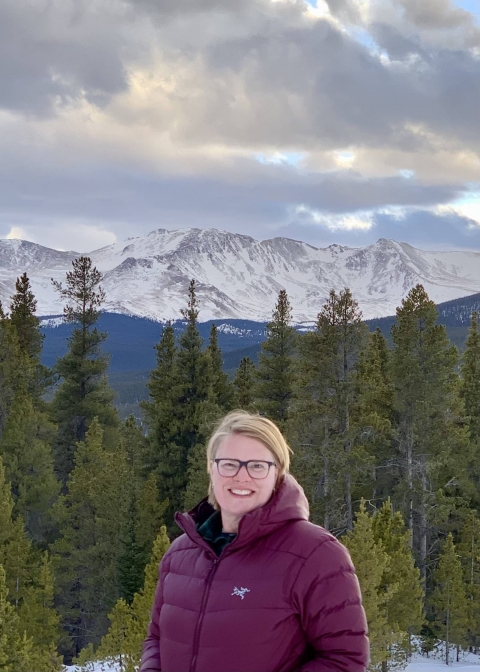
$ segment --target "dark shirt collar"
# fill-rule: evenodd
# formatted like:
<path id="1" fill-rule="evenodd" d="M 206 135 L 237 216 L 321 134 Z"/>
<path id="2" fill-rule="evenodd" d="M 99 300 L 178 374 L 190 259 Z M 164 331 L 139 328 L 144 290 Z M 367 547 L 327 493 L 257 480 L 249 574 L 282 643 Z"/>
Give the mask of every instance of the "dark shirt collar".
<path id="1" fill-rule="evenodd" d="M 196 528 L 201 537 L 210 544 L 216 555 L 219 556 L 222 552 L 224 548 L 236 538 L 236 533 L 227 533 L 222 531 L 222 519 L 219 511 L 216 511 L 209 516 L 205 522 L 197 524 Z"/>

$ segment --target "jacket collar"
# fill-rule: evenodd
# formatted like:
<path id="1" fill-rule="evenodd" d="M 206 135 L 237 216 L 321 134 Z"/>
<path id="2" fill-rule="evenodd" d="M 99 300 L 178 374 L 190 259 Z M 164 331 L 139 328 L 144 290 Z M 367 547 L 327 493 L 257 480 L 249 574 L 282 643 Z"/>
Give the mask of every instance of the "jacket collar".
<path id="1" fill-rule="evenodd" d="M 267 504 L 246 514 L 240 521 L 237 537 L 225 550 L 225 554 L 229 553 L 273 532 L 284 524 L 298 520 L 308 520 L 309 514 L 308 502 L 302 488 L 291 475 L 287 474 L 274 494 Z M 205 522 L 214 510 L 205 497 L 194 509 L 186 513 L 175 513 L 175 520 L 179 526 L 189 537 L 193 541 L 200 546 L 211 549 L 196 529 L 196 525 Z"/>

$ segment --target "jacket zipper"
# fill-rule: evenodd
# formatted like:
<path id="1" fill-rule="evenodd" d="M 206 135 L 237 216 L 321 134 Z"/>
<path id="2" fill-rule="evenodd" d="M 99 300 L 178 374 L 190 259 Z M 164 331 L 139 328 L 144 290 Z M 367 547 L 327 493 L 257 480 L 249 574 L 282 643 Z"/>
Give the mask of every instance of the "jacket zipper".
<path id="1" fill-rule="evenodd" d="M 219 558 L 215 558 L 211 569 L 207 578 L 199 616 L 195 630 L 194 637 L 193 653 L 190 668 L 190 672 L 195 672 L 195 669 L 199 645 L 200 633 L 205 613 L 206 605 L 213 579 L 217 569 Z"/>

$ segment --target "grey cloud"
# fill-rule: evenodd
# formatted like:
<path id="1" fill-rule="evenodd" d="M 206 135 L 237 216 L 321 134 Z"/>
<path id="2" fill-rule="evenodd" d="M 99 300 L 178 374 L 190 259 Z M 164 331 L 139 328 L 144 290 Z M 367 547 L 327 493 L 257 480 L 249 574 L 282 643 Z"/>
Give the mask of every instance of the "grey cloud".
<path id="1" fill-rule="evenodd" d="M 427 51 L 422 46 L 418 36 L 405 36 L 396 26 L 386 23 L 376 22 L 372 22 L 369 27 L 369 32 L 378 44 L 380 48 L 386 50 L 391 59 L 401 61 L 406 59 L 413 54 L 419 54 L 424 62 L 429 62 L 430 58 Z"/>
<path id="2" fill-rule="evenodd" d="M 40 166 L 18 166 L 18 171 L 0 169 L 0 237 L 5 236 L 13 225 L 24 228 L 33 236 L 36 228 L 41 241 L 55 246 L 55 227 L 91 224 L 115 233 L 119 239 L 146 233 L 154 228 L 215 227 L 262 238 L 283 235 L 320 245 L 334 243 L 363 246 L 383 236 L 421 246 L 479 248 L 480 227 L 457 215 L 437 216 L 426 210 L 438 204 L 450 202 L 461 194 L 461 185 L 423 186 L 412 180 L 397 178 L 366 180 L 351 172 L 323 175 L 303 175 L 288 167 L 253 165 L 249 173 L 247 162 L 240 162 L 236 172 L 230 171 L 215 179 L 159 176 L 119 167 L 101 168 L 91 165 L 72 166 L 69 171 L 54 170 L 51 166 L 40 175 Z M 406 217 L 400 220 L 390 215 L 374 214 L 374 226 L 368 231 L 331 231 L 324 226 L 309 222 L 308 218 L 292 214 L 300 204 L 323 213 L 326 218 L 357 211 L 380 210 L 388 203 L 407 207 Z"/>
<path id="3" fill-rule="evenodd" d="M 359 10 L 358 4 L 351 0 L 326 0 L 326 1 L 331 13 L 343 21 L 354 23 L 361 23 L 361 14 Z"/>
<path id="4" fill-rule="evenodd" d="M 253 0 L 227 3 L 215 0 L 115 3 L 98 0 L 92 13 L 92 5 L 81 0 L 75 5 L 32 2 L 30 14 L 23 11 L 19 4 L 9 0 L 0 4 L 0 61 L 5 64 L 0 71 L 0 106 L 33 112 L 49 110 L 58 97 L 68 103 L 81 95 L 102 106 L 117 92 L 127 88 L 126 68 L 138 58 L 147 64 L 149 51 L 163 54 L 165 68 L 174 78 L 178 68 L 181 73 L 179 88 L 169 96 L 164 110 L 136 111 L 139 122 L 160 125 L 178 142 L 188 144 L 214 143 L 319 148 L 334 148 L 340 146 L 389 144 L 398 148 L 420 148 L 431 141 L 406 129 L 405 125 L 419 125 L 474 147 L 479 147 L 477 112 L 480 101 L 480 61 L 467 51 L 430 51 L 419 42 L 416 47 L 419 62 L 385 66 L 361 45 L 327 21 L 310 21 L 302 13 L 303 2 L 288 3 Z M 416 42 L 388 25 L 372 27 L 397 55 L 407 56 Z M 335 9 L 342 12 L 351 5 L 335 2 Z M 149 18 L 155 21 L 154 28 L 144 22 Z"/>
<path id="5" fill-rule="evenodd" d="M 416 142 L 420 146 L 428 140 L 407 130 L 406 125 L 423 126 L 437 133 L 479 147 L 478 121 L 480 62 L 470 53 L 444 51 L 426 56 L 417 63 L 385 66 L 362 46 L 327 22 L 320 21 L 299 29 L 287 29 L 275 36 L 260 35 L 210 47 L 206 52 L 208 70 L 216 75 L 205 82 L 207 93 L 200 114 L 177 120 L 177 134 L 191 141 L 200 137 L 216 140 L 272 144 L 288 143 L 298 146 L 337 147 L 357 144 L 375 146 L 379 143 L 389 143 L 401 148 Z M 242 95 L 236 98 L 221 93 L 238 90 L 238 81 Z"/>
<path id="6" fill-rule="evenodd" d="M 55 104 L 59 101 L 70 104 L 83 95 L 96 104 L 104 104 L 107 99 L 127 86 L 124 67 L 121 57 L 122 44 L 121 25 L 127 18 L 119 2 L 116 11 L 110 3 L 97 2 L 93 11 L 93 5 L 82 0 L 61 3 L 38 0 L 26 4 L 12 0 L 3 0 L 0 4 L 0 108 L 22 111 L 29 115 L 51 113 Z"/>
<path id="7" fill-rule="evenodd" d="M 55 113 L 57 105 L 75 106 L 83 96 L 105 109 L 104 125 L 111 119 L 119 149 L 135 125 L 151 129 L 152 141 L 163 132 L 182 152 L 192 146 L 199 152 L 208 144 L 219 146 L 224 153 L 241 148 L 253 152 L 328 150 L 347 147 L 396 148 L 427 154 L 438 146 L 468 151 L 480 148 L 478 122 L 480 61 L 467 48 L 472 35 L 471 25 L 454 12 L 455 23 L 442 29 L 446 14 L 428 3 L 429 19 L 417 16 L 410 0 L 403 0 L 405 11 L 398 21 L 380 14 L 368 28 L 392 61 L 388 66 L 350 35 L 327 20 L 306 19 L 302 0 L 286 3 L 267 0 L 137 0 L 64 1 L 30 0 L 29 10 L 14 0 L 0 2 L 0 106 L 30 116 Z M 87 136 L 81 157 L 65 155 L 61 138 L 68 137 L 68 123 L 65 119 L 57 140 L 54 127 L 46 129 L 46 142 L 39 127 L 19 126 L 17 144 L 3 151 L 0 166 L 0 235 L 7 234 L 11 225 L 23 226 L 66 221 L 102 222 L 121 237 L 158 227 L 215 226 L 267 238 L 287 221 L 293 206 L 300 204 L 329 213 L 349 212 L 395 204 L 423 208 L 455 199 L 463 190 L 453 174 L 450 183 L 435 186 L 401 178 L 365 179 L 353 172 L 321 175 L 303 173 L 283 167 L 264 166 L 245 159 L 212 165 L 206 156 L 198 162 L 211 177 L 172 177 L 161 160 L 163 175 L 145 169 L 141 159 L 114 151 Z M 414 235 L 467 242 L 469 228 L 461 218 L 433 218 L 426 210 L 401 222 L 379 218 L 370 233 L 327 233 L 339 241 L 370 235 L 409 239 Z M 124 102 L 108 106 L 117 93 L 128 90 L 128 68 L 138 65 L 147 78 L 156 74 L 157 58 L 174 83 L 157 104 L 139 97 L 131 108 Z M 344 21 L 361 23 L 361 16 L 347 0 L 330 1 L 331 10 Z M 453 30 L 460 47 L 452 49 L 424 38 L 430 28 L 448 36 Z M 71 134 L 86 132 L 77 117 L 71 124 Z M 302 232 L 306 222 L 292 222 Z M 425 134 L 413 132 L 415 126 L 425 129 Z"/>
<path id="8" fill-rule="evenodd" d="M 377 214 L 374 218 L 372 228 L 368 230 L 346 231 L 338 229 L 334 231 L 313 222 L 292 220 L 287 226 L 281 227 L 278 231 L 278 235 L 300 239 L 320 247 L 327 246 L 334 243 L 355 247 L 360 247 L 374 243 L 380 238 L 388 238 L 407 243 L 422 249 L 471 249 L 477 251 L 480 247 L 480 226 L 467 219 L 454 214 L 443 216 L 437 215 L 430 211 L 420 210 L 408 214 L 401 220 L 388 215 Z"/>
<path id="9" fill-rule="evenodd" d="M 104 221 L 114 227 L 127 226 L 129 221 L 147 229 L 155 225 L 180 226 L 198 225 L 223 227 L 228 221 L 234 230 L 245 222 L 253 222 L 258 226 L 271 226 L 285 221 L 292 208 L 301 204 L 328 213 L 342 213 L 391 205 L 424 207 L 449 202 L 461 194 L 463 186 L 454 184 L 436 185 L 422 185 L 414 180 L 401 178 L 363 179 L 352 171 L 326 174 L 305 174 L 288 167 L 262 165 L 252 161 L 241 160 L 211 178 L 197 176 L 187 177 L 162 176 L 139 170 L 133 171 L 126 165 L 100 165 L 80 163 L 55 168 L 54 162 L 40 153 L 28 165 L 11 155 L 8 165 L 0 166 L 0 216 L 5 226 L 13 224 L 11 213 L 15 213 L 17 226 L 29 221 L 61 220 Z"/>
<path id="10" fill-rule="evenodd" d="M 401 6 L 404 10 L 406 20 L 420 28 L 450 29 L 458 27 L 469 26 L 472 24 L 472 15 L 468 12 L 460 8 L 453 6 L 450 0 L 397 0 L 397 4 Z"/>

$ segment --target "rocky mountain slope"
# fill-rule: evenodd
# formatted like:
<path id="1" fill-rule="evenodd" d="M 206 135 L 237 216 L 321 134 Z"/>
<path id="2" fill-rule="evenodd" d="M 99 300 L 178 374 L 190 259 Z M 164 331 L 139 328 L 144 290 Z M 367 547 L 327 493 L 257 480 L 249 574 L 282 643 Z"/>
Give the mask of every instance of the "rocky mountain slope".
<path id="1" fill-rule="evenodd" d="M 185 305 L 189 279 L 196 278 L 202 320 L 230 318 L 264 321 L 270 318 L 279 290 L 285 287 L 290 298 L 295 322 L 306 322 L 314 320 L 331 288 L 340 289 L 350 287 L 362 310 L 365 319 L 391 315 L 412 286 L 421 282 L 433 300 L 438 303 L 480 291 L 480 252 L 460 251 L 421 251 L 405 243 L 382 239 L 365 248 L 351 248 L 333 245 L 323 249 L 283 237 L 259 242 L 247 236 L 211 229 L 191 229 L 169 231 L 162 229 L 87 253 L 104 275 L 103 285 L 107 296 L 105 311 L 162 320 L 178 318 L 180 309 Z M 26 270 L 38 301 L 38 315 L 53 315 L 61 313 L 62 305 L 52 288 L 50 279 L 63 280 L 78 252 L 53 250 L 27 241 L 1 239 L 0 244 L 0 299 L 6 307 L 14 290 L 15 278 Z"/>

